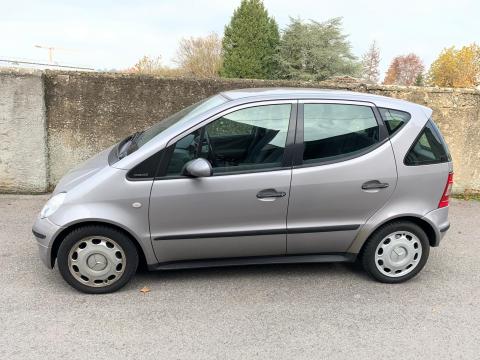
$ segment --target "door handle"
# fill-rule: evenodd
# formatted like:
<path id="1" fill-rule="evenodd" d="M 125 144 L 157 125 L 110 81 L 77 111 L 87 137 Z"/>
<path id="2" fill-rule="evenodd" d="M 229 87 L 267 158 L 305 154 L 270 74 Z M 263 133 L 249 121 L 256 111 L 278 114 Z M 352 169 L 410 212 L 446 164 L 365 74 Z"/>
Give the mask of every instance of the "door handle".
<path id="1" fill-rule="evenodd" d="M 278 192 L 277 190 L 273 189 L 264 189 L 257 193 L 256 197 L 259 199 L 272 198 L 278 198 L 286 196 L 286 192 Z"/>
<path id="2" fill-rule="evenodd" d="M 383 183 L 378 180 L 370 180 L 372 181 L 368 181 L 362 184 L 362 189 L 365 190 L 381 189 L 389 187 L 389 184 L 387 183 Z"/>

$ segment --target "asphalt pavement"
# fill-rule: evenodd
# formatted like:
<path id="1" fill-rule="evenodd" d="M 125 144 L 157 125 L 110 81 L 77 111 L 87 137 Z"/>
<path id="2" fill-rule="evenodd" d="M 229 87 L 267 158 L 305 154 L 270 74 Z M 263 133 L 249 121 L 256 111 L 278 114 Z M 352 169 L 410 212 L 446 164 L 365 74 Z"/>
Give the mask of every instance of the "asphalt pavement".
<path id="1" fill-rule="evenodd" d="M 30 226 L 48 196 L 0 195 L 0 359 L 276 359 L 480 359 L 480 202 L 454 200 L 451 209 L 451 228 L 439 248 L 432 249 L 429 260 L 422 273 L 407 283 L 395 285 L 380 284 L 367 277 L 359 267 L 346 264 L 311 264 L 279 265 L 140 273 L 121 291 L 106 295 L 87 295 L 78 292 L 65 283 L 56 269 L 50 271 L 40 262 Z M 150 292 L 140 293 L 142 287 L 148 287 Z"/>

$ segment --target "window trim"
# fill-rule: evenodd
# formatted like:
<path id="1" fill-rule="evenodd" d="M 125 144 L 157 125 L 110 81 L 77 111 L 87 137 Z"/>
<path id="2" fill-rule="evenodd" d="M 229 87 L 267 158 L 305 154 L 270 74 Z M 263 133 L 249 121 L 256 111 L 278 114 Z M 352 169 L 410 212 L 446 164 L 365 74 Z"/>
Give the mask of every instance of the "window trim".
<path id="1" fill-rule="evenodd" d="M 185 176 L 165 176 L 166 171 L 174 148 L 174 144 L 181 139 L 200 128 L 232 112 L 246 108 L 269 105 L 282 104 L 292 104 L 285 148 L 282 161 L 282 166 L 265 169 L 255 169 L 239 171 L 235 171 L 213 174 L 212 176 L 221 176 L 240 175 L 252 173 L 272 172 L 291 169 L 313 167 L 332 164 L 350 160 L 364 155 L 376 149 L 389 141 L 390 137 L 388 131 L 379 111 L 374 103 L 364 101 L 346 100 L 312 99 L 285 99 L 281 100 L 268 100 L 254 101 L 234 106 L 205 119 L 171 138 L 163 149 L 158 152 L 163 152 L 155 173 L 155 177 L 143 178 L 132 178 L 127 175 L 127 180 L 132 181 L 170 180 L 177 179 L 189 179 Z M 304 104 L 314 104 L 316 103 L 358 105 L 371 107 L 379 128 L 379 142 L 373 146 L 354 154 L 337 159 L 320 161 L 313 163 L 303 164 L 304 137 Z"/>
<path id="2" fill-rule="evenodd" d="M 289 99 L 287 100 L 277 100 L 255 101 L 235 106 L 216 114 L 202 121 L 170 139 L 167 143 L 164 156 L 162 156 L 161 161 L 157 170 L 154 180 L 188 179 L 189 177 L 180 175 L 166 176 L 166 172 L 176 143 L 193 132 L 233 112 L 247 108 L 272 105 L 291 104 L 291 109 L 284 152 L 282 159 L 282 165 L 277 167 L 261 169 L 255 169 L 236 171 L 232 171 L 213 174 L 212 177 L 236 175 L 286 170 L 291 168 L 293 163 L 292 160 L 295 153 L 292 149 L 295 141 L 295 136 L 298 123 L 298 99 Z"/>
<path id="3" fill-rule="evenodd" d="M 346 161 L 363 156 L 366 154 L 371 152 L 388 142 L 390 138 L 385 124 L 375 104 L 370 102 L 362 101 L 338 100 L 330 100 L 324 99 L 320 100 L 314 99 L 303 99 L 299 101 L 299 105 L 297 121 L 296 143 L 302 145 L 297 147 L 297 155 L 295 156 L 296 162 L 293 167 L 293 169 L 314 167 L 338 163 Z M 379 141 L 374 145 L 351 155 L 347 155 L 338 159 L 328 159 L 324 160 L 320 159 L 311 163 L 303 163 L 304 139 L 304 104 L 325 104 L 348 105 L 366 106 L 371 108 L 379 128 Z"/>

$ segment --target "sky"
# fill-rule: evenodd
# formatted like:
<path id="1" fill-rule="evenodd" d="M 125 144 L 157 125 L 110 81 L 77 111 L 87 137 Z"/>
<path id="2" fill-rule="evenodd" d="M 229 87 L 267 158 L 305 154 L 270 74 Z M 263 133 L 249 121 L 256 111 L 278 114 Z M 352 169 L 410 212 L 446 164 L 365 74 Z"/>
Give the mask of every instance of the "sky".
<path id="1" fill-rule="evenodd" d="M 125 69 L 133 66 L 142 55 L 161 56 L 165 64 L 172 66 L 179 38 L 193 36 L 204 36 L 211 32 L 223 33 L 224 26 L 228 23 L 235 8 L 240 4 L 240 0 L 199 0 L 195 1 L 177 0 L 95 0 L 70 1 L 66 0 L 0 0 L 0 59 L 8 58 L 25 59 L 43 62 L 48 60 L 47 50 L 34 47 L 38 45 L 58 48 L 54 53 L 54 61 L 63 64 L 90 67 L 100 70 Z M 460 47 L 475 42 L 480 43 L 480 26 L 478 21 L 480 12 L 480 0 L 412 0 L 394 1 L 383 0 L 332 1 L 316 0 L 264 0 L 264 4 L 283 30 L 291 17 L 299 17 L 306 20 L 311 19 L 321 22 L 333 17 L 343 17 L 343 27 L 351 44 L 353 53 L 360 58 L 373 40 L 377 40 L 381 53 L 381 72 L 385 72 L 394 56 L 413 52 L 419 55 L 427 67 L 445 47 L 455 46 Z"/>

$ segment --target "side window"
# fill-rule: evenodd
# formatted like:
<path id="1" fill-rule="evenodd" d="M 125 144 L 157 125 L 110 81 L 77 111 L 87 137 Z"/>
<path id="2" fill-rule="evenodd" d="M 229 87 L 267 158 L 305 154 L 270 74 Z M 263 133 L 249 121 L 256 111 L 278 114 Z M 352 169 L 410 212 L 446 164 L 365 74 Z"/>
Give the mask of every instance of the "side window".
<path id="1" fill-rule="evenodd" d="M 393 135 L 395 133 L 409 121 L 411 117 L 409 113 L 402 111 L 392 109 L 384 108 L 378 108 L 379 111 L 386 125 L 389 135 Z"/>
<path id="2" fill-rule="evenodd" d="M 166 172 L 166 176 L 179 176 L 186 162 L 199 157 L 207 158 L 212 165 L 214 174 L 242 171 L 270 169 L 282 166 L 282 162 L 288 130 L 291 110 L 291 104 L 276 104 L 259 106 L 242 109 L 227 114 L 181 139 L 176 143 Z"/>
<path id="3" fill-rule="evenodd" d="M 438 129 L 430 119 L 424 128 L 405 157 L 404 163 L 409 166 L 433 164 L 451 161 L 451 158 L 446 144 Z"/>
<path id="4" fill-rule="evenodd" d="M 163 151 L 160 151 L 142 162 L 129 171 L 126 177 L 131 180 L 143 180 L 152 179 L 155 177 L 157 169 L 163 155 Z"/>
<path id="5" fill-rule="evenodd" d="M 379 127 L 372 109 L 369 106 L 341 104 L 304 104 L 304 141 L 305 147 L 303 157 L 303 161 L 305 164 L 339 159 L 350 156 L 365 150 L 379 142 Z"/>
<path id="6" fill-rule="evenodd" d="M 174 145 L 174 149 L 170 158 L 169 164 L 167 168 L 166 175 L 169 176 L 180 176 L 184 165 L 189 161 L 194 159 L 198 157 L 199 149 L 201 145 L 201 139 L 202 129 L 199 129 L 181 139 Z"/>

